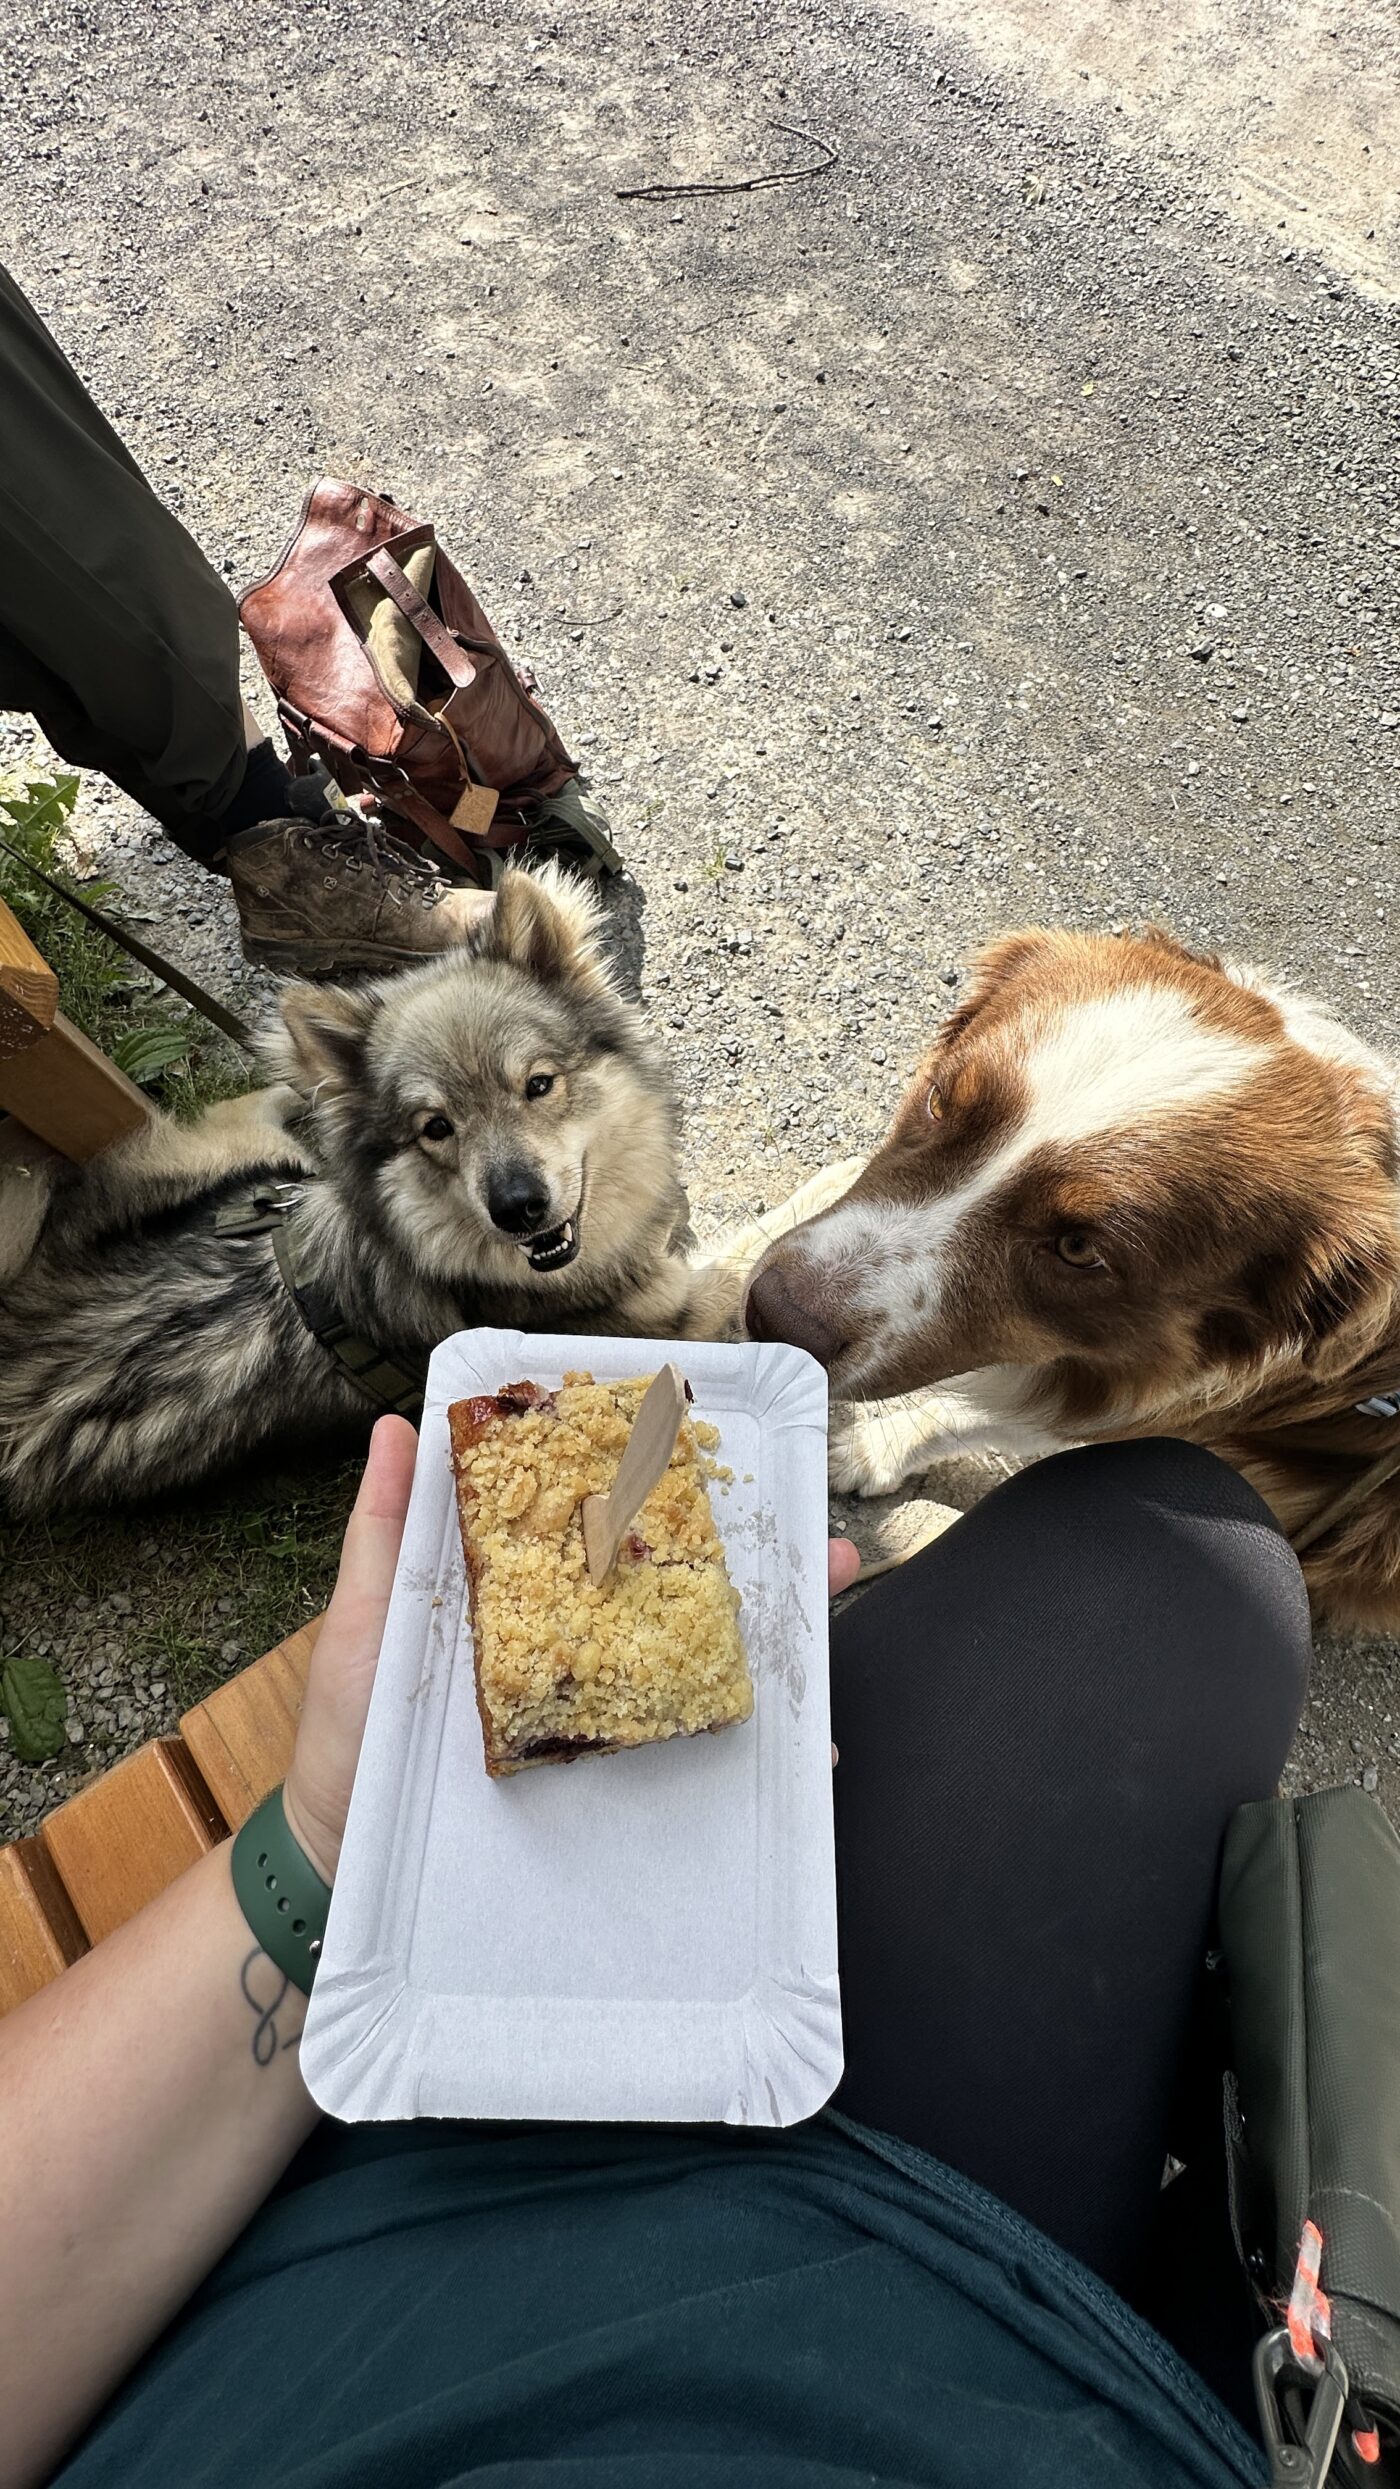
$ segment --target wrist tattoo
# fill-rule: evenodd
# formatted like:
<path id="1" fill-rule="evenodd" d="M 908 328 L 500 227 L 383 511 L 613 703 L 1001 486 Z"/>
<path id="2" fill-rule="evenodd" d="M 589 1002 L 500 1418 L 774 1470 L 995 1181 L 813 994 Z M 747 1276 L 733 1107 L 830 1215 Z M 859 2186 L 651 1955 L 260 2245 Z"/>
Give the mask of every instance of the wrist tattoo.
<path id="1" fill-rule="evenodd" d="M 279 2054 L 298 2045 L 304 2024 L 306 1999 L 258 1946 L 252 1947 L 241 1966 L 240 1985 L 244 1999 L 256 2018 L 250 2047 L 255 2064 L 266 2068 Z"/>

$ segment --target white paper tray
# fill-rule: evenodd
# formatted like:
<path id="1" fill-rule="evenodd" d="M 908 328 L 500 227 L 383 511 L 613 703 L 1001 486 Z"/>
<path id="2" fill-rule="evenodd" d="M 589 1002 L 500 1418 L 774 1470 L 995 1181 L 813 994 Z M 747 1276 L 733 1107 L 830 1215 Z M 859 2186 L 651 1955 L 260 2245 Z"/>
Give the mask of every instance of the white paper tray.
<path id="1" fill-rule="evenodd" d="M 826 1376 L 792 1347 L 553 1337 L 480 1329 L 445 1341 L 432 1358 L 413 1494 L 323 1952 L 302 2042 L 301 2069 L 320 2107 L 343 2120 L 412 2118 L 722 2121 L 780 2127 L 815 2113 L 836 2087 L 842 2064 L 834 1894 L 826 1592 Z M 484 1770 L 446 1416 L 449 1402 L 526 1377 L 550 1387 L 572 1368 L 609 1380 L 650 1372 L 671 1357 L 692 1382 L 698 1415 L 716 1424 L 733 1485 L 711 1487 L 756 1688 L 754 1718 L 718 1733 L 489 1781 Z"/>

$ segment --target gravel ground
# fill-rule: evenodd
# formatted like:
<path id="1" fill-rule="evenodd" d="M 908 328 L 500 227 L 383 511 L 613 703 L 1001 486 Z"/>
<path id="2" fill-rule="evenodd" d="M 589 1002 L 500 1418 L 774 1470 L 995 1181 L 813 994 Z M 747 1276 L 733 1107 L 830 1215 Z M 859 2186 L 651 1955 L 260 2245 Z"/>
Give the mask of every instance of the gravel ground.
<path id="1" fill-rule="evenodd" d="M 1062 9 L 726 0 L 549 8 L 315 4 L 278 18 L 222 0 L 113 0 L 100 14 L 61 0 L 0 36 L 0 73 L 18 138 L 0 164 L 4 253 L 154 480 L 233 583 L 273 561 L 314 472 L 351 471 L 437 519 L 603 794 L 635 877 L 648 1002 L 669 1039 L 689 1110 L 688 1177 L 708 1221 L 774 1203 L 823 1161 L 872 1142 L 969 949 L 1018 919 L 1106 926 L 1154 917 L 1314 986 L 1372 1041 L 1391 1034 L 1400 707 L 1397 652 L 1395 201 L 1361 159 L 1396 91 L 1396 28 L 1307 8 L 1245 0 L 1194 33 L 1186 101 L 1156 0 L 1115 8 L 1101 58 Z M 224 898 L 111 792 L 89 782 L 77 824 L 78 856 L 115 872 L 198 972 L 249 998 Z M 1301 1781 L 1363 1776 L 1400 1800 L 1400 1715 L 1391 1642 L 1325 1643 L 1296 1767 Z M 82 1655 L 82 1620 L 56 1615 L 80 1725 L 108 1667 L 116 1736 L 132 1745 L 169 1716 L 160 1676 L 122 1678 L 129 1611 L 104 1615 L 99 1657 Z M 1331 204 L 1270 158 L 1270 55 L 1325 63 L 1292 121 L 1348 173 Z M 821 134 L 840 160 L 820 177 L 736 195 L 619 202 L 618 188 L 809 163 L 817 150 L 773 124 Z M 66 1781 L 0 1762 L 0 1808 L 25 1823 Z"/>

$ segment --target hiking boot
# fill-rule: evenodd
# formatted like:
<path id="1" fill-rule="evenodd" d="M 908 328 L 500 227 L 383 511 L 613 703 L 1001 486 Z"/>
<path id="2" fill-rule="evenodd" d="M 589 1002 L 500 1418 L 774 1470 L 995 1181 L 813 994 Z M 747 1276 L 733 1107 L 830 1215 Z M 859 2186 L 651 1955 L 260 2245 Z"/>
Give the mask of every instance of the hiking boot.
<path id="1" fill-rule="evenodd" d="M 409 847 L 355 813 L 342 810 L 323 822 L 292 818 L 263 822 L 232 837 L 226 845 L 227 866 L 238 910 L 243 954 L 250 962 L 279 972 L 315 976 L 356 969 L 384 970 L 436 954 L 463 942 L 492 904 L 491 892 L 454 887 Z"/>

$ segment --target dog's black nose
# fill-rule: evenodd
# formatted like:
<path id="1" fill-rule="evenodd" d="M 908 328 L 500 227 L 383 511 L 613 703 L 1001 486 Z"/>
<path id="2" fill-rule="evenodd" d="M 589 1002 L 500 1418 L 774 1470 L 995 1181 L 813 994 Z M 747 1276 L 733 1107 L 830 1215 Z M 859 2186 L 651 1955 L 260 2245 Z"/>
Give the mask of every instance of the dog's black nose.
<path id="1" fill-rule="evenodd" d="M 796 1293 L 781 1262 L 774 1261 L 759 1269 L 749 1285 L 743 1318 L 750 1337 L 762 1342 L 787 1342 L 805 1350 L 824 1366 L 829 1366 L 846 1344 L 830 1312 L 810 1295 Z"/>
<path id="2" fill-rule="evenodd" d="M 487 1204 L 493 1223 L 504 1233 L 517 1237 L 532 1235 L 545 1225 L 550 1206 L 548 1192 L 538 1171 L 522 1162 L 492 1171 L 486 1189 Z"/>

